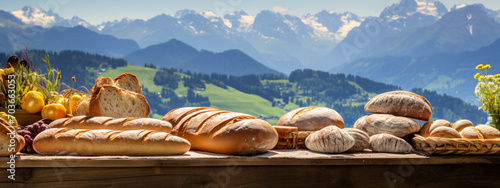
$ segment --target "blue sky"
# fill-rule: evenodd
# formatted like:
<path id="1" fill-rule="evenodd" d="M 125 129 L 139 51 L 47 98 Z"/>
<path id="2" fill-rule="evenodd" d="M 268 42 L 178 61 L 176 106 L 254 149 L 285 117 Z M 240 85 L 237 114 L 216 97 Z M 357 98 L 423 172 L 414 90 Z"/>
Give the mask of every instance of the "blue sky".
<path id="1" fill-rule="evenodd" d="M 399 2 L 401 0 L 298 0 L 181 0 L 145 0 L 141 1 L 135 0 L 63 0 L 22 0 L 9 1 L 5 0 L 0 2 L 0 9 L 8 11 L 17 10 L 27 5 L 47 10 L 52 9 L 61 16 L 65 18 L 70 18 L 75 15 L 84 19 L 94 24 L 98 24 L 104 21 L 110 21 L 126 17 L 133 18 L 148 19 L 163 13 L 168 14 L 172 14 L 181 9 L 192 9 L 197 11 L 208 10 L 212 10 L 219 14 L 241 10 L 253 15 L 264 9 L 270 9 L 274 7 L 279 7 L 299 16 L 309 13 L 316 13 L 322 10 L 329 10 L 335 12 L 341 12 L 350 11 L 361 16 L 376 16 L 388 5 Z M 440 0 L 449 8 L 455 4 L 465 3 L 469 4 L 482 3 L 487 7 L 494 10 L 500 10 L 500 0 Z"/>

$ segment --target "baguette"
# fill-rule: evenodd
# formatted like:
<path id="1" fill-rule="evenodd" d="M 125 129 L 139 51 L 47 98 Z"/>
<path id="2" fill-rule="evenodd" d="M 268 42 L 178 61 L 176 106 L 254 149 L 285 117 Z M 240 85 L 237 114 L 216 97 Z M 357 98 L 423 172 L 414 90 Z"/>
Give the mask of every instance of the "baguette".
<path id="1" fill-rule="evenodd" d="M 75 116 L 77 117 L 69 118 L 59 119 L 49 124 L 49 127 L 54 128 L 59 128 L 82 129 L 90 129 L 94 130 L 98 129 L 117 130 L 152 130 L 162 132 L 170 133 L 172 129 L 172 125 L 168 122 L 160 120 L 148 118 L 115 118 L 109 117 L 87 116 Z"/>
<path id="2" fill-rule="evenodd" d="M 89 106 L 89 114 L 93 116 L 106 116 L 119 118 L 126 117 L 148 117 L 150 113 L 150 107 L 146 99 L 143 95 L 113 86 L 102 86 L 97 88 L 94 94 L 92 95 Z"/>
<path id="3" fill-rule="evenodd" d="M 306 107 L 297 109 L 289 112 L 280 118 L 276 126 L 290 126 L 297 127 L 299 131 L 316 131 L 328 126 L 334 125 L 340 128 L 344 128 L 344 121 L 340 114 L 334 110 L 329 108 L 323 107 L 316 107 Z"/>
<path id="4" fill-rule="evenodd" d="M 401 116 L 424 121 L 429 121 L 432 117 L 433 110 L 429 101 L 425 98 L 421 96 L 411 92 L 405 91 L 393 91 L 378 95 L 371 99 L 365 106 L 365 111 L 367 112 L 381 114 L 389 114 L 397 116 Z"/>
<path id="5" fill-rule="evenodd" d="M 251 155 L 265 152 L 271 149 L 277 144 L 278 138 L 278 134 L 274 128 L 267 122 L 246 114 L 216 110 L 217 109 L 200 107 L 201 108 L 187 107 L 175 109 L 166 114 L 162 120 L 170 122 L 173 126 L 172 133 L 186 139 L 191 143 L 192 149 L 234 155 Z"/>
<path id="6" fill-rule="evenodd" d="M 131 130 L 125 131 L 103 130 L 74 129 L 62 128 L 51 128 L 40 133 L 33 141 L 33 147 L 36 152 L 40 154 L 51 155 L 178 155 L 186 153 L 190 148 L 190 143 L 185 139 L 163 132 L 159 132 L 147 130 Z"/>

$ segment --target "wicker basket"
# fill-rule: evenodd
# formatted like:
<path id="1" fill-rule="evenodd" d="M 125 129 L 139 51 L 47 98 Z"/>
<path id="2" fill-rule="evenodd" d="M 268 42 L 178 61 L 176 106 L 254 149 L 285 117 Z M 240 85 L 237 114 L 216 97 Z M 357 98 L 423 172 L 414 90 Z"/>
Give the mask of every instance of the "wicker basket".
<path id="1" fill-rule="evenodd" d="M 274 126 L 274 127 L 278 133 L 279 138 L 277 144 L 274 149 L 292 149 L 305 148 L 305 140 L 310 134 L 314 132 L 315 131 L 298 131 L 297 127 L 278 126 Z"/>
<path id="2" fill-rule="evenodd" d="M 422 152 L 426 154 L 448 154 L 471 155 L 491 155 L 500 153 L 500 139 L 471 139 L 455 138 L 423 137 L 419 135 L 415 135 L 413 139 L 413 147 L 417 150 Z"/>

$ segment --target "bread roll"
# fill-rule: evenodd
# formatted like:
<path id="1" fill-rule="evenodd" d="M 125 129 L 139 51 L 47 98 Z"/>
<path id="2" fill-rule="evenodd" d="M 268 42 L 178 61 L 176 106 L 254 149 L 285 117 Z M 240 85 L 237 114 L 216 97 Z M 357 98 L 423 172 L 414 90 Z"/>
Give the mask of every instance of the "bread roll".
<path id="1" fill-rule="evenodd" d="M 187 107 L 173 110 L 165 115 L 162 120 L 170 122 L 173 126 L 172 133 L 188 140 L 192 144 L 192 149 L 234 155 L 249 155 L 261 153 L 274 148 L 278 141 L 278 134 L 274 128 L 267 122 L 246 114 L 216 110 L 216 109 L 200 107 L 201 108 Z"/>
<path id="2" fill-rule="evenodd" d="M 2 118 L 0 118 L 0 156 L 10 156 L 11 154 L 15 154 L 21 150 L 25 145 L 25 141 L 23 137 L 17 134 L 17 132 L 7 121 Z"/>
<path id="3" fill-rule="evenodd" d="M 51 155 L 178 155 L 186 153 L 190 148 L 190 143 L 185 139 L 163 132 L 159 132 L 147 130 L 131 130 L 125 131 L 103 130 L 73 129 L 61 128 L 52 128 L 44 131 L 37 135 L 33 142 L 33 147 L 36 152 L 40 154 Z"/>
<path id="4" fill-rule="evenodd" d="M 495 139 L 500 138 L 500 131 L 493 127 L 488 125 L 487 125 L 482 124 L 475 127 L 482 135 L 484 139 Z"/>
<path id="5" fill-rule="evenodd" d="M 90 102 L 91 98 L 84 98 L 76 105 L 75 109 L 74 113 L 73 111 L 74 116 L 89 116 L 90 114 L 89 110 Z"/>
<path id="6" fill-rule="evenodd" d="M 344 129 L 347 133 L 355 139 L 355 144 L 347 151 L 353 152 L 357 152 L 362 151 L 369 148 L 369 140 L 370 136 L 368 134 L 361 130 L 356 128 L 347 128 L 345 129 Z"/>
<path id="7" fill-rule="evenodd" d="M 148 117 L 150 113 L 150 107 L 146 99 L 143 95 L 113 86 L 103 86 L 96 88 L 95 92 L 92 96 L 89 105 L 89 114 L 93 116 L 106 116 L 118 118 L 127 117 Z"/>
<path id="8" fill-rule="evenodd" d="M 460 133 L 461 137 L 467 139 L 484 139 L 484 138 L 480 131 L 474 127 L 465 127 Z"/>
<path id="9" fill-rule="evenodd" d="M 409 153 L 413 151 L 413 149 L 411 145 L 403 139 L 390 134 L 387 134 L 383 133 L 381 134 L 377 134 L 370 137 L 369 146 L 370 144 L 370 149 L 371 149 L 375 152 L 379 152 L 398 153 Z"/>
<path id="10" fill-rule="evenodd" d="M 433 137 L 450 138 L 461 138 L 461 136 L 458 131 L 450 127 L 444 126 L 440 126 L 436 128 L 430 133 L 429 137 Z"/>
<path id="11" fill-rule="evenodd" d="M 355 144 L 355 140 L 349 133 L 344 130 L 332 125 L 324 128 L 318 131 L 313 133 L 306 138 L 305 143 L 307 149 L 318 152 L 327 153 L 342 153 L 350 149 Z"/>
<path id="12" fill-rule="evenodd" d="M 411 92 L 405 91 L 393 91 L 378 95 L 371 99 L 365 106 L 365 111 L 372 113 L 383 114 L 391 114 L 397 116 L 401 116 L 425 121 L 429 121 L 432 117 L 433 110 L 429 101 L 425 98 L 421 96 Z"/>
<path id="13" fill-rule="evenodd" d="M 377 134 L 385 133 L 394 135 L 398 137 L 403 137 L 409 135 L 409 134 L 418 132 L 420 129 L 420 125 L 415 121 L 411 119 L 387 114 L 372 114 L 370 115 L 364 116 L 357 120 L 354 125 L 354 128 L 357 128 L 365 132 L 371 136 Z"/>
<path id="14" fill-rule="evenodd" d="M 469 120 L 462 119 L 457 121 L 453 124 L 452 128 L 453 128 L 459 132 L 463 130 L 464 128 L 469 127 L 474 127 L 473 123 Z"/>
<path id="15" fill-rule="evenodd" d="M 172 125 L 168 122 L 160 120 L 148 118 L 118 118 L 95 116 L 78 116 L 71 118 L 59 119 L 49 124 L 49 127 L 54 128 L 60 128 L 83 129 L 90 129 L 94 130 L 98 129 L 117 130 L 151 130 L 170 133 L 172 129 Z"/>
<path id="16" fill-rule="evenodd" d="M 432 131 L 438 127 L 443 126 L 452 128 L 451 127 L 450 122 L 446 120 L 440 119 L 439 119 L 435 121 L 430 121 L 425 123 L 420 130 L 419 134 L 424 137 L 428 137 Z"/>
<path id="17" fill-rule="evenodd" d="M 340 128 L 344 128 L 344 121 L 340 114 L 335 111 L 335 110 L 324 107 L 303 107 L 305 108 L 300 108 L 289 112 L 280 118 L 276 126 L 289 126 L 298 127 L 298 131 L 316 131 L 328 126 L 334 125 Z"/>

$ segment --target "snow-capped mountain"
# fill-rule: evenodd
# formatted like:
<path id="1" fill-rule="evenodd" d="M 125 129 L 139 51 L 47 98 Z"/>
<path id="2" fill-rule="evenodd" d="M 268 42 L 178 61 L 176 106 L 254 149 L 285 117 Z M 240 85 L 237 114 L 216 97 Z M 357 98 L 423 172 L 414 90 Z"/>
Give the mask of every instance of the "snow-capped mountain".
<path id="1" fill-rule="evenodd" d="M 45 28 L 49 28 L 54 26 L 71 27 L 79 26 L 80 25 L 87 28 L 95 30 L 95 26 L 84 20 L 74 15 L 71 19 L 66 19 L 61 17 L 57 14 L 52 11 L 53 10 L 45 11 L 37 8 L 26 6 L 19 10 L 11 11 L 10 13 L 19 19 L 23 22 L 28 25 L 32 25 L 41 26 Z"/>

